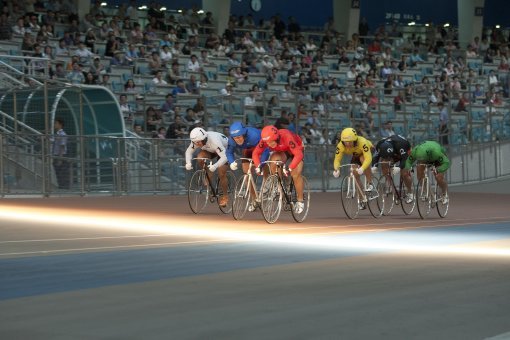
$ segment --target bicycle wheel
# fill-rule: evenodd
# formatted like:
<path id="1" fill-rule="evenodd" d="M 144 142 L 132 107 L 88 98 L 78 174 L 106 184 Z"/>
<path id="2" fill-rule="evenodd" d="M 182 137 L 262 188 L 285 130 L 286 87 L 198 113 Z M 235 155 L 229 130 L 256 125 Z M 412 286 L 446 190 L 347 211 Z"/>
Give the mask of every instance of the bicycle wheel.
<path id="1" fill-rule="evenodd" d="M 291 182 L 290 189 L 290 194 L 292 202 L 292 207 L 291 212 L 293 217 L 296 222 L 300 223 L 304 221 L 307 216 L 309 210 L 310 200 L 310 191 L 308 182 L 306 177 L 302 176 L 303 182 L 303 199 L 304 207 L 302 212 L 298 213 L 294 211 L 294 203 L 297 202 L 297 194 L 295 186 L 293 181 Z"/>
<path id="2" fill-rule="evenodd" d="M 354 219 L 358 216 L 359 210 L 359 205 L 360 201 L 357 195 L 356 191 L 355 180 L 354 176 L 347 176 L 343 178 L 341 185 L 341 200 L 344 211 L 349 219 Z"/>
<path id="3" fill-rule="evenodd" d="M 239 220 L 243 218 L 248 208 L 248 206 L 251 200 L 250 184 L 250 180 L 249 175 L 245 174 L 238 179 L 235 189 L 235 193 L 233 203 L 232 211 L 234 219 Z"/>
<path id="4" fill-rule="evenodd" d="M 409 192 L 405 184 L 404 184 L 402 178 L 400 181 L 400 192 L 401 200 L 400 198 L 402 209 L 405 215 L 408 215 L 412 214 L 415 208 L 416 204 L 416 196 L 412 198 L 414 199 L 409 203 L 406 202 L 406 197 L 408 194 L 412 194 L 412 192 Z M 412 183 L 411 186 L 412 188 Z"/>
<path id="5" fill-rule="evenodd" d="M 390 215 L 395 204 L 395 193 L 394 189 L 393 182 L 386 177 L 387 176 L 382 175 L 379 179 L 379 183 L 377 189 L 378 193 L 384 197 L 384 209 L 382 214 L 386 216 Z"/>
<path id="6" fill-rule="evenodd" d="M 193 213 L 197 214 L 201 212 L 205 207 L 207 203 L 209 194 L 209 185 L 207 185 L 207 180 L 205 176 L 206 174 L 204 169 L 195 171 L 190 180 L 188 188 L 188 199 L 189 205 Z"/>
<path id="7" fill-rule="evenodd" d="M 232 209 L 232 204 L 234 199 L 235 193 L 236 180 L 234 175 L 231 171 L 227 171 L 226 175 L 228 184 L 227 185 L 227 191 L 226 195 L 228 195 L 228 201 L 227 205 L 223 207 L 219 206 L 220 210 L 225 214 L 231 213 Z M 218 187 L 217 193 L 218 191 L 218 197 L 225 195 L 222 190 L 218 180 L 217 185 L 218 183 L 217 189 Z"/>
<path id="8" fill-rule="evenodd" d="M 372 178 L 373 191 L 365 192 L 368 202 L 368 207 L 373 217 L 377 218 L 381 217 L 384 211 L 385 207 L 385 199 L 384 195 L 380 194 L 378 189 L 379 183 L 378 179 Z"/>
<path id="9" fill-rule="evenodd" d="M 281 212 L 282 208 L 282 190 L 279 184 L 278 178 L 278 174 L 274 174 L 267 177 L 263 182 L 261 192 L 261 208 L 263 216 L 267 223 L 271 224 L 277 221 Z"/>
<path id="10" fill-rule="evenodd" d="M 449 207 L 449 197 L 447 192 L 446 194 L 446 199 L 444 203 L 443 200 L 440 194 L 439 193 L 439 185 L 438 187 L 436 183 L 435 194 L 436 206 L 438 214 L 442 218 L 446 217 Z"/>
<path id="11" fill-rule="evenodd" d="M 416 184 L 415 198 L 418 211 L 421 218 L 424 219 L 428 216 L 431 210 L 432 198 L 432 194 L 430 188 L 429 182 L 427 176 L 420 181 Z"/>

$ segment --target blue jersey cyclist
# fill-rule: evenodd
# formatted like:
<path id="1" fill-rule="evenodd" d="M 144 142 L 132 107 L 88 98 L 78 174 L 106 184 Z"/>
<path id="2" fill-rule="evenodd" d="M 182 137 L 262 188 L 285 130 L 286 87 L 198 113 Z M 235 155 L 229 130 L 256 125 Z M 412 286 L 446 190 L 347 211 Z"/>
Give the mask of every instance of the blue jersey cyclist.
<path id="1" fill-rule="evenodd" d="M 259 129 L 251 127 L 246 127 L 240 122 L 234 122 L 230 127 L 230 136 L 226 153 L 228 161 L 232 170 L 237 170 L 237 164 L 235 160 L 234 152 L 238 149 L 242 149 L 242 157 L 247 158 L 251 158 L 254 149 L 260 141 L 261 136 L 261 132 Z M 269 154 L 269 150 L 266 150 L 261 157 L 262 162 L 268 159 Z M 243 170 L 246 174 L 249 166 L 248 162 L 243 162 Z"/>
<path id="2" fill-rule="evenodd" d="M 230 137 L 228 141 L 228 146 L 226 152 L 227 159 L 231 169 L 234 171 L 238 169 L 238 163 L 236 163 L 234 154 L 236 150 L 241 149 L 242 151 L 242 157 L 247 158 L 252 158 L 252 154 L 255 147 L 259 144 L 261 137 L 261 132 L 259 129 L 251 127 L 246 127 L 240 122 L 234 122 L 230 127 Z M 269 157 L 269 149 L 266 149 L 263 153 L 261 157 L 262 162 L 266 161 Z M 242 164 L 243 172 L 247 174 L 249 167 L 249 161 L 243 161 Z M 252 201 L 249 207 L 249 211 L 254 211 L 257 205 L 257 201 Z M 250 187 L 251 193 L 251 197 L 257 197 L 252 187 Z"/>

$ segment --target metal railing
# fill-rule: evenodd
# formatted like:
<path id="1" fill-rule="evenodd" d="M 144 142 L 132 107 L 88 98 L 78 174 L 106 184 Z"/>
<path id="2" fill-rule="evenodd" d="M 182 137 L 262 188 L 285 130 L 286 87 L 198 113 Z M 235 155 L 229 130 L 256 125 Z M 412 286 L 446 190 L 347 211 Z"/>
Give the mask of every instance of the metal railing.
<path id="1" fill-rule="evenodd" d="M 65 194 L 84 195 L 105 194 L 109 195 L 150 194 L 186 194 L 189 173 L 184 168 L 184 153 L 190 142 L 184 139 L 174 140 L 112 137 L 104 136 L 68 136 L 68 153 L 64 158 L 52 155 L 52 136 L 44 135 L 14 134 L 2 131 L 0 146 L 0 191 L 1 196 L 16 195 L 36 195 L 47 196 Z M 510 175 L 510 142 L 495 142 L 488 144 L 474 144 L 449 147 L 448 152 L 451 159 L 451 167 L 448 173 L 449 184 L 473 183 Z M 322 191 L 339 190 L 339 181 L 332 177 L 332 166 L 336 146 L 331 144 L 307 144 L 305 148 L 304 173 L 307 177 L 313 190 Z"/>

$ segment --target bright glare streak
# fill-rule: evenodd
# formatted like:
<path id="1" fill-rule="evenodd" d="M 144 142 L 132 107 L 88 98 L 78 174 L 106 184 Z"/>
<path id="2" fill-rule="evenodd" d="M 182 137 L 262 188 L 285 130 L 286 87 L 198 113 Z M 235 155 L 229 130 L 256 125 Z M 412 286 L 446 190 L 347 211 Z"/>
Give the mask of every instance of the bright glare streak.
<path id="1" fill-rule="evenodd" d="M 448 27 L 451 25 L 449 23 L 445 23 L 444 26 L 444 27 Z"/>
<path id="2" fill-rule="evenodd" d="M 498 29 L 500 28 L 500 25 L 496 25 L 495 28 Z"/>
<path id="3" fill-rule="evenodd" d="M 22 222 L 81 227 L 96 227 L 120 231 L 145 232 L 175 235 L 189 237 L 199 237 L 217 240 L 253 242 L 280 244 L 299 247 L 308 247 L 321 250 L 334 251 L 354 250 L 359 251 L 403 252 L 417 254 L 445 255 L 445 254 L 470 256 L 510 256 L 510 249 L 464 245 L 424 245 L 422 240 L 418 235 L 415 241 L 398 242 L 383 238 L 378 238 L 375 242 L 365 237 L 343 239 L 338 237 L 344 234 L 357 235 L 368 234 L 367 231 L 336 231 L 325 234 L 274 234 L 269 227 L 265 230 L 231 229 L 222 221 L 215 222 L 211 221 L 203 222 L 192 221 L 193 217 L 179 217 L 164 215 L 133 214 L 122 212 L 107 212 L 64 209 L 7 206 L 0 208 L 0 219 Z M 372 234 L 388 231 L 388 229 L 373 229 L 368 231 Z"/>
<path id="4" fill-rule="evenodd" d="M 204 10 L 201 10 L 197 11 L 197 14 L 203 14 L 204 12 Z"/>
<path id="5" fill-rule="evenodd" d="M 102 2 L 100 5 L 100 6 L 105 7 L 107 6 L 107 3 L 106 2 Z"/>
<path id="6" fill-rule="evenodd" d="M 148 8 L 146 7 L 148 6 L 144 5 L 137 8 L 140 10 L 145 10 Z"/>
<path id="7" fill-rule="evenodd" d="M 165 11 L 168 9 L 166 7 L 162 7 L 161 6 L 160 11 Z"/>
<path id="8" fill-rule="evenodd" d="M 409 21 L 408 26 L 413 26 L 417 24 L 413 21 L 414 22 L 410 22 Z"/>

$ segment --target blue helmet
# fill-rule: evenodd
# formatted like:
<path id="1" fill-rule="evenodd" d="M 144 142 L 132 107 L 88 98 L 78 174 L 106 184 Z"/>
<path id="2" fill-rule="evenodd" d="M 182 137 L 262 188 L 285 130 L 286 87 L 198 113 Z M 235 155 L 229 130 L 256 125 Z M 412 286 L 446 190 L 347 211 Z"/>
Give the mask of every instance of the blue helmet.
<path id="1" fill-rule="evenodd" d="M 234 122 L 230 127 L 230 135 L 232 138 L 245 135 L 247 130 L 245 126 L 240 122 Z"/>
<path id="2" fill-rule="evenodd" d="M 381 158 L 386 159 L 392 159 L 394 156 L 394 148 L 392 144 L 390 142 L 386 141 L 385 140 L 379 147 L 379 154 Z"/>

